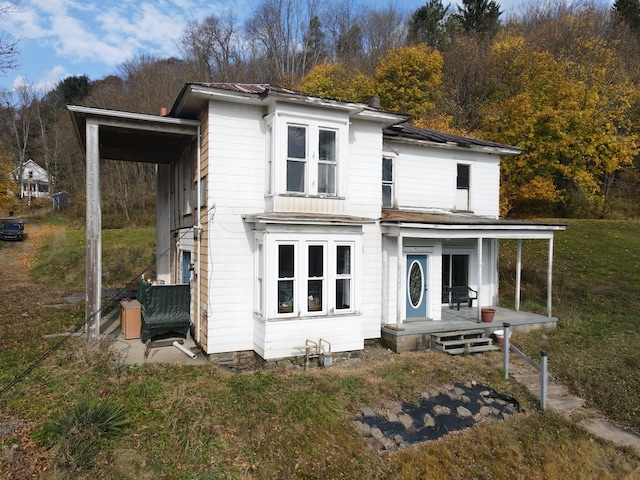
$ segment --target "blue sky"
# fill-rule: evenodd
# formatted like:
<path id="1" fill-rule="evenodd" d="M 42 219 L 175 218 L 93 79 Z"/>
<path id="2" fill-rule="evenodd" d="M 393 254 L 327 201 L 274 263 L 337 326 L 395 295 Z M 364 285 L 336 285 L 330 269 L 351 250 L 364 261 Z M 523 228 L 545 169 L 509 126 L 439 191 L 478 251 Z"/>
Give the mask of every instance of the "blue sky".
<path id="1" fill-rule="evenodd" d="M 49 90 L 60 80 L 69 76 L 87 74 L 92 81 L 117 72 L 117 66 L 137 55 L 144 53 L 165 57 L 179 54 L 177 43 L 188 21 L 193 20 L 197 21 L 213 14 L 219 14 L 231 8 L 240 16 L 244 12 L 251 12 L 259 0 L 21 0 L 16 10 L 0 18 L 0 32 L 7 32 L 20 42 L 19 68 L 0 74 L 0 90 L 11 90 L 20 83 L 29 83 L 43 90 Z M 526 4 L 529 0 L 497 0 L 505 13 L 516 12 L 519 5 Z M 410 13 L 425 4 L 426 0 L 403 0 L 398 3 Z M 386 6 L 390 0 L 361 0 L 362 4 L 373 6 Z"/>

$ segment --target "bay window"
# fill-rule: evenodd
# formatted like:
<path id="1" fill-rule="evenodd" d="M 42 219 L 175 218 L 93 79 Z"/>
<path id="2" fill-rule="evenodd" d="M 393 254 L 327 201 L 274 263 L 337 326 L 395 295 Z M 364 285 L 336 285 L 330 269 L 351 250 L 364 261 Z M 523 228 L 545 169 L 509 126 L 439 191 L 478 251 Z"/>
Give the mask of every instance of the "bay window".
<path id="1" fill-rule="evenodd" d="M 277 306 L 276 315 L 286 317 L 315 316 L 350 312 L 354 305 L 354 273 L 353 254 L 355 242 L 349 242 L 300 240 L 288 242 L 276 242 L 277 261 L 274 266 L 276 270 Z M 261 289 L 265 280 L 260 274 L 256 286 Z"/>

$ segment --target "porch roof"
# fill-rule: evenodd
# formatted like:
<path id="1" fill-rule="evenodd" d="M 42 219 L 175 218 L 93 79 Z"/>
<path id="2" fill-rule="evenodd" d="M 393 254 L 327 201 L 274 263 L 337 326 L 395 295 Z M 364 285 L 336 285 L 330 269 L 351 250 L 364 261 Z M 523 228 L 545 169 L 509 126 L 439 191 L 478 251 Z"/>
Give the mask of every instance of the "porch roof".
<path id="1" fill-rule="evenodd" d="M 553 235 L 553 232 L 565 230 L 568 225 L 560 223 L 509 220 L 479 216 L 464 212 L 453 212 L 436 210 L 430 211 L 382 210 L 381 225 L 386 228 L 386 233 L 392 234 L 400 228 L 417 230 L 428 230 L 439 235 L 451 236 L 455 231 L 467 236 L 481 236 L 485 238 L 516 238 L 520 237 L 547 238 Z"/>

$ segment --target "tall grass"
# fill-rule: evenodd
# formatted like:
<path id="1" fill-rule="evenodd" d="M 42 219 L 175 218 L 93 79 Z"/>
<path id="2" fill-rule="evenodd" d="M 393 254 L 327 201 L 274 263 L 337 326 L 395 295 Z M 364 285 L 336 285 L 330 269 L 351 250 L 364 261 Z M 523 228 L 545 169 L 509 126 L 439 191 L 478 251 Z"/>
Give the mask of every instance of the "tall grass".
<path id="1" fill-rule="evenodd" d="M 640 360 L 637 347 L 640 343 L 640 255 L 640 221 L 569 220 L 567 231 L 557 233 L 554 245 L 554 271 L 553 294 L 554 316 L 559 317 L 558 328 L 555 332 L 538 331 L 517 339 L 531 355 L 537 355 L 541 349 L 549 352 L 549 365 L 553 373 L 569 383 L 575 392 L 587 399 L 590 405 L 600 410 L 611 419 L 627 426 L 640 433 L 640 375 L 638 371 Z M 522 279 L 525 304 L 537 308 L 546 305 L 546 242 L 524 242 Z M 514 244 L 505 243 L 502 248 L 502 278 L 508 277 L 508 272 L 513 272 Z M 505 304 L 512 302 L 512 292 L 503 290 Z"/>

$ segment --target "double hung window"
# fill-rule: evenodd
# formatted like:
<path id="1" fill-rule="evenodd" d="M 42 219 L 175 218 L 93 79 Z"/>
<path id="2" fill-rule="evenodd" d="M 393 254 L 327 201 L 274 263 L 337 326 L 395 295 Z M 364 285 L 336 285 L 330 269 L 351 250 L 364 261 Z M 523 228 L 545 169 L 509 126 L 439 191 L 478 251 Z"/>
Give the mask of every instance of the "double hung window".
<path id="1" fill-rule="evenodd" d="M 277 313 L 287 316 L 318 315 L 350 310 L 353 306 L 353 243 L 319 242 L 304 242 L 278 243 L 277 248 L 278 255 L 277 266 Z M 260 287 L 261 278 L 258 283 Z"/>
<path id="2" fill-rule="evenodd" d="M 315 125 L 287 124 L 286 180 L 286 193 L 300 193 L 323 196 L 337 196 L 338 159 L 338 130 Z"/>
<path id="3" fill-rule="evenodd" d="M 394 206 L 394 193 L 393 188 L 394 184 L 393 177 L 393 159 L 389 157 L 383 157 L 382 172 L 382 206 L 389 208 Z"/>
<path id="4" fill-rule="evenodd" d="M 455 206 L 456 210 L 465 211 L 470 210 L 469 192 L 470 190 L 470 165 L 466 164 L 457 164 L 456 193 L 456 204 Z"/>

